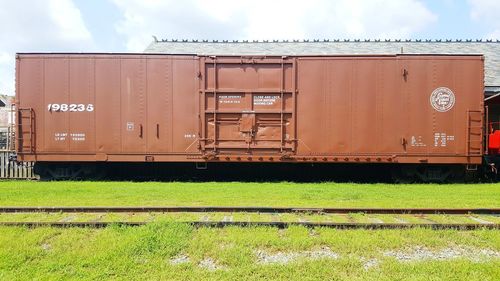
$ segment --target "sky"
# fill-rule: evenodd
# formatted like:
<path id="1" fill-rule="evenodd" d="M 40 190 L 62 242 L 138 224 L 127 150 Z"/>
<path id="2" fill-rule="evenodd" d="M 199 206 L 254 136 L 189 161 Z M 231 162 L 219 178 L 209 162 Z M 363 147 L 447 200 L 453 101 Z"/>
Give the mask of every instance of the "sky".
<path id="1" fill-rule="evenodd" d="M 0 0 L 0 93 L 14 95 L 15 52 L 141 52 L 153 39 L 153 34 L 160 39 L 215 39 L 219 40 L 312 39 L 492 39 L 500 40 L 500 0 L 268 0 L 79 0 Z"/>

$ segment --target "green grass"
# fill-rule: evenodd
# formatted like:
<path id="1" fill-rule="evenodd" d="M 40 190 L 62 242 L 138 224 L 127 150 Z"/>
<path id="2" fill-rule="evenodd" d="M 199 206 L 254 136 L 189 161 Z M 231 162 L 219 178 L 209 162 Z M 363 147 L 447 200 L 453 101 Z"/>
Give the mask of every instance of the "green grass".
<path id="1" fill-rule="evenodd" d="M 500 251 L 500 232 L 484 230 L 468 231 L 436 231 L 425 229 L 397 230 L 358 230 L 310 229 L 295 227 L 283 230 L 263 227 L 253 228 L 228 227 L 223 229 L 193 228 L 187 225 L 158 223 L 140 227 L 111 227 L 103 229 L 70 228 L 66 229 L 46 228 L 29 229 L 16 227 L 0 228 L 0 280 L 101 280 L 105 279 L 128 280 L 500 280 L 500 256 L 476 261 L 461 257 L 443 260 L 427 260 L 403 262 L 383 254 L 388 251 L 406 251 L 417 246 L 434 251 L 450 248 L 488 249 L 496 252 Z M 309 251 L 325 247 L 338 254 L 338 259 L 296 259 L 287 264 L 259 264 L 255 251 L 263 250 L 270 253 L 284 253 Z M 224 269 L 212 271 L 197 266 L 201 261 L 209 258 Z M 177 265 L 170 264 L 171 259 L 180 255 L 189 256 L 190 262 Z M 376 260 L 378 265 L 364 269 L 364 260 Z"/>
<path id="2" fill-rule="evenodd" d="M 0 181 L 0 206 L 136 206 L 140 205 L 149 206 L 288 206 L 321 207 L 445 207 L 451 208 L 500 207 L 500 184 L 414 184 L 408 185 L 378 184 L 326 183 L 253 183 L 231 182 L 184 183 L 174 182 L 163 183 L 155 182 L 44 182 L 22 181 Z"/>
<path id="3" fill-rule="evenodd" d="M 154 214 L 155 222 L 142 227 L 122 227 L 114 226 L 102 229 L 72 228 L 63 229 L 45 228 L 0 227 L 0 280 L 99 280 L 104 279 L 127 280 L 500 280 L 500 257 L 476 261 L 466 258 L 402 262 L 383 254 L 388 251 L 406 251 L 415 247 L 422 247 L 436 251 L 448 248 L 486 249 L 500 252 L 500 232 L 495 230 L 456 231 L 448 230 L 437 231 L 426 229 L 392 230 L 341 230 L 317 228 L 313 230 L 295 226 L 285 230 L 264 227 L 248 228 L 231 227 L 220 229 L 194 228 L 186 224 L 165 221 L 199 218 L 202 214 L 193 214 L 189 217 L 183 214 Z M 293 183 L 208 183 L 54 182 L 0 181 L 0 206 L 225 206 L 382 207 L 500 207 L 500 184 L 456 185 L 407 185 L 328 183 L 309 184 Z M 315 259 L 299 258 L 287 264 L 262 264 L 258 262 L 257 251 L 272 253 L 298 253 L 315 250 L 326 246 L 338 255 L 337 259 Z M 28 220 L 55 221 L 65 218 L 68 214 L 2 214 L 0 220 Z M 108 214 L 101 218 L 108 220 L 142 220 L 151 214 Z M 296 220 L 298 216 L 314 222 L 324 216 L 284 214 L 281 220 Z M 200 267 L 199 263 L 209 258 L 223 269 L 212 271 Z M 189 257 L 189 263 L 173 265 L 170 260 L 180 255 Z M 232 214 L 234 218 L 263 219 L 258 214 Z M 74 220 L 96 219 L 95 214 L 86 214 Z M 378 264 L 365 270 L 366 260 L 376 260 Z M 352 214 L 359 220 L 370 220 L 368 215 Z M 330 216 L 332 221 L 347 220 L 345 216 Z M 221 219 L 225 214 L 214 214 L 213 219 Z M 270 214 L 265 219 L 273 219 Z"/>

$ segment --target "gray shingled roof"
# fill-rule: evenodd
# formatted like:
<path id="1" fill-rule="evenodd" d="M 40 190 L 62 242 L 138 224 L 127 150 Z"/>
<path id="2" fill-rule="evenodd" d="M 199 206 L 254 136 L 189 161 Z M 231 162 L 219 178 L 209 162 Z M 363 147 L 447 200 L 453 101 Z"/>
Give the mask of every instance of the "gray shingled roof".
<path id="1" fill-rule="evenodd" d="M 485 85 L 491 87 L 500 87 L 500 41 L 478 41 L 467 40 L 463 41 L 437 40 L 432 41 L 428 40 L 410 41 L 401 40 L 391 41 L 369 41 L 353 40 L 349 41 L 333 40 L 321 40 L 263 41 L 211 41 L 163 40 L 159 41 L 155 40 L 146 48 L 145 53 L 187 54 L 208 55 L 326 55 L 349 54 L 397 54 L 402 52 L 409 54 L 483 54 L 485 58 Z"/>

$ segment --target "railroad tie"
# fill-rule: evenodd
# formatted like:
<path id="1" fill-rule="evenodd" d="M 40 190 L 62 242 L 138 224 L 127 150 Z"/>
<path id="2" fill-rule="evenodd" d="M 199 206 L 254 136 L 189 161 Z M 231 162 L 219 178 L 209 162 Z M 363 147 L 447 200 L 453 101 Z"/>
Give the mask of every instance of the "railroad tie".
<path id="1" fill-rule="evenodd" d="M 307 223 L 310 222 L 306 219 L 302 217 L 299 217 L 298 219 L 299 223 Z"/>
<path id="2" fill-rule="evenodd" d="M 75 215 L 72 215 L 65 217 L 58 221 L 61 222 L 71 222 L 77 218 L 77 216 Z"/>
<path id="3" fill-rule="evenodd" d="M 94 223 L 97 222 L 101 221 L 101 219 L 107 214 L 102 213 L 100 214 L 99 214 L 92 220 L 90 221 Z"/>
<path id="4" fill-rule="evenodd" d="M 493 222 L 487 221 L 473 216 L 469 216 L 469 218 L 479 223 L 484 224 L 493 224 Z"/>
<path id="5" fill-rule="evenodd" d="M 431 219 L 424 215 L 417 215 L 416 217 L 419 219 L 424 221 L 428 223 L 436 224 L 437 222 Z"/>
<path id="6" fill-rule="evenodd" d="M 224 216 L 222 220 L 222 222 L 233 222 L 233 216 Z"/>
<path id="7" fill-rule="evenodd" d="M 371 223 L 376 223 L 380 224 L 384 223 L 381 219 L 377 218 L 370 217 L 368 218 Z"/>
<path id="8" fill-rule="evenodd" d="M 408 221 L 407 221 L 403 219 L 398 217 L 394 217 L 395 218 L 393 219 L 399 223 L 404 224 L 408 224 Z"/>

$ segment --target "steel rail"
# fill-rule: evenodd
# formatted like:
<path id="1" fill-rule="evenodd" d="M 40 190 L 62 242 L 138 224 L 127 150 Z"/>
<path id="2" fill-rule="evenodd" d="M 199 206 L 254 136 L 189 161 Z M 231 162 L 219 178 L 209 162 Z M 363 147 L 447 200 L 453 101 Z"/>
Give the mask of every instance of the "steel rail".
<path id="1" fill-rule="evenodd" d="M 240 212 L 253 213 L 315 213 L 338 214 L 358 213 L 375 214 L 479 214 L 500 215 L 500 208 L 319 208 L 297 207 L 235 207 L 229 206 L 225 207 L 219 206 L 206 206 L 202 207 L 180 206 L 155 206 L 125 207 L 121 206 L 117 207 L 110 206 L 106 207 L 66 207 L 62 206 L 58 207 L 47 207 L 41 206 L 39 207 L 0 207 L 0 213 L 35 213 L 39 212 L 50 213 L 186 213 L 191 212 L 195 213 L 214 212 L 229 212 L 236 213 Z"/>
<path id="2" fill-rule="evenodd" d="M 267 222 L 254 222 L 236 221 L 232 222 L 222 221 L 209 222 L 203 221 L 176 222 L 179 223 L 186 223 L 196 227 L 200 227 L 221 228 L 230 226 L 247 227 L 254 227 L 258 226 L 282 228 L 287 228 L 291 226 L 302 226 L 310 228 L 319 227 L 341 229 L 398 229 L 421 228 L 427 228 L 436 230 L 441 229 L 472 230 L 477 229 L 500 229 L 500 224 L 472 224 L 450 223 L 424 223 L 420 224 L 416 223 L 341 223 L 319 222 L 279 222 L 275 221 Z M 132 227 L 145 225 L 151 222 L 0 222 L 0 226 L 9 227 L 25 227 L 29 228 L 46 227 L 68 228 L 73 227 L 104 228 L 112 225 L 123 226 L 130 226 Z"/>

